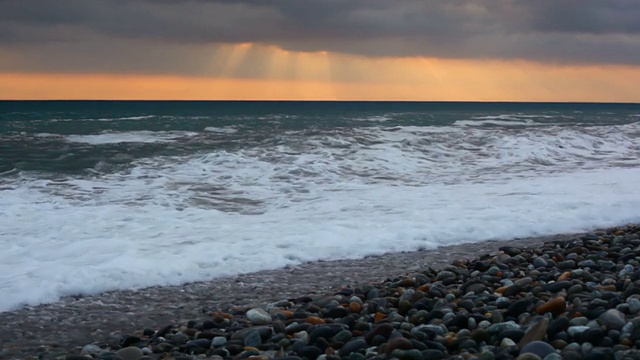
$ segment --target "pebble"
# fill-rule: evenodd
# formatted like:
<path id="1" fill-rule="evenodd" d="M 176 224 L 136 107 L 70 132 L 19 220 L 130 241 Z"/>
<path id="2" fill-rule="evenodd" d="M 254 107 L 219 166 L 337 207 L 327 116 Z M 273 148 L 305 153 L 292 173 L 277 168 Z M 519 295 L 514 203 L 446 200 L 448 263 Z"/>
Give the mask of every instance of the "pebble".
<path id="1" fill-rule="evenodd" d="M 98 346 L 93 344 L 88 344 L 83 347 L 81 351 L 81 354 L 87 354 L 92 356 L 96 356 L 103 352 L 104 350 Z"/>
<path id="2" fill-rule="evenodd" d="M 365 340 L 361 338 L 357 339 L 355 339 L 348 342 L 341 347 L 339 354 L 340 356 L 344 356 L 360 350 L 366 348 L 367 344 Z"/>
<path id="3" fill-rule="evenodd" d="M 271 316 L 264 310 L 260 308 L 254 308 L 247 311 L 246 315 L 247 317 L 253 324 L 258 325 L 262 325 L 269 324 L 271 321 Z"/>
<path id="4" fill-rule="evenodd" d="M 603 313 L 599 316 L 598 321 L 601 325 L 605 326 L 608 329 L 613 329 L 620 330 L 626 323 L 626 319 L 623 313 L 616 309 L 608 309 Z"/>
<path id="5" fill-rule="evenodd" d="M 129 346 L 124 348 L 117 351 L 116 354 L 119 357 L 123 360 L 137 360 L 143 356 L 144 355 L 141 349 L 137 347 L 133 346 Z"/>

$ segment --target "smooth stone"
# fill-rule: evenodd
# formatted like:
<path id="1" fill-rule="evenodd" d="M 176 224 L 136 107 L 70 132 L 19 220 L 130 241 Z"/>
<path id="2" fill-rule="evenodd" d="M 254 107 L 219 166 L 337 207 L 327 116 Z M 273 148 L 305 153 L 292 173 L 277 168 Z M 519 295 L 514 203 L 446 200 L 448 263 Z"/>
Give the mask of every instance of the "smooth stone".
<path id="1" fill-rule="evenodd" d="M 607 329 L 611 329 L 620 330 L 627 322 L 624 314 L 618 310 L 614 309 L 609 309 L 599 316 L 598 321 L 601 325 L 605 325 Z"/>
<path id="2" fill-rule="evenodd" d="M 367 344 L 365 340 L 361 338 L 357 338 L 357 339 L 350 340 L 350 341 L 343 345 L 339 352 L 340 357 L 341 356 L 345 356 L 358 351 L 367 347 Z"/>
<path id="3" fill-rule="evenodd" d="M 424 359 L 421 351 L 416 349 L 409 349 L 411 350 L 404 351 L 403 355 L 400 358 L 400 360 L 422 360 Z"/>
<path id="4" fill-rule="evenodd" d="M 628 304 L 631 315 L 638 315 L 638 312 L 640 312 L 640 299 L 631 297 L 627 299 L 626 302 Z"/>
<path id="5" fill-rule="evenodd" d="M 532 353 L 522 353 L 515 359 L 518 360 L 542 360 L 542 358 Z"/>
<path id="6" fill-rule="evenodd" d="M 443 271 L 438 272 L 438 274 L 436 277 L 436 281 L 441 281 L 448 278 L 455 278 L 456 276 L 456 274 L 450 271 L 443 270 Z"/>
<path id="7" fill-rule="evenodd" d="M 563 360 L 582 360 L 583 358 L 581 354 L 578 351 L 572 350 L 564 352 L 563 353 Z"/>
<path id="8" fill-rule="evenodd" d="M 259 331 L 255 329 L 253 329 L 247 333 L 243 340 L 244 347 L 245 346 L 256 347 L 262 343 L 262 340 Z"/>
<path id="9" fill-rule="evenodd" d="M 269 324 L 271 321 L 271 315 L 264 310 L 265 309 L 258 308 L 254 308 L 247 311 L 246 316 L 253 324 L 258 325 L 262 325 Z"/>
<path id="10" fill-rule="evenodd" d="M 374 337 L 379 335 L 385 337 L 383 338 L 387 339 L 394 329 L 393 325 L 387 323 L 383 323 L 376 326 L 368 332 L 365 336 L 365 340 L 369 343 L 371 343 L 371 341 Z M 417 332 L 418 328 L 413 328 L 412 331 L 412 333 L 415 329 Z"/>
<path id="11" fill-rule="evenodd" d="M 566 261 L 562 261 L 558 262 L 557 267 L 560 269 L 565 270 L 574 269 L 576 266 L 576 262 L 573 260 L 564 260 Z"/>
<path id="12" fill-rule="evenodd" d="M 348 342 L 352 338 L 352 334 L 351 331 L 347 330 L 342 330 L 333 337 L 332 340 L 344 343 Z"/>
<path id="13" fill-rule="evenodd" d="M 498 333 L 507 329 L 519 329 L 522 327 L 513 321 L 506 321 L 508 322 L 503 322 L 494 324 L 490 326 L 489 326 L 487 330 L 491 333 Z"/>
<path id="14" fill-rule="evenodd" d="M 316 359 L 321 355 L 325 352 L 324 351 L 318 347 L 314 346 L 306 346 L 297 354 L 304 358 L 311 359 Z"/>
<path id="15" fill-rule="evenodd" d="M 495 303 L 498 308 L 504 308 L 508 307 L 511 302 L 509 298 L 505 297 L 500 297 L 496 299 Z M 504 296 L 504 293 L 503 294 Z"/>
<path id="16" fill-rule="evenodd" d="M 556 353 L 552 353 L 548 355 L 542 360 L 563 360 L 563 358 L 560 354 Z"/>
<path id="17" fill-rule="evenodd" d="M 572 341 L 571 340 L 571 338 L 566 331 L 560 331 L 553 336 L 554 340 L 562 340 L 566 342 Z"/>
<path id="18" fill-rule="evenodd" d="M 516 344 L 513 340 L 512 340 L 508 338 L 503 338 L 501 342 L 500 343 L 500 348 L 505 349 L 506 349 L 518 346 Z"/>
<path id="19" fill-rule="evenodd" d="M 212 339 L 211 347 L 216 347 L 223 346 L 227 341 L 226 337 L 222 336 L 217 336 Z"/>
<path id="20" fill-rule="evenodd" d="M 570 321 L 567 317 L 558 317 L 550 322 L 549 325 L 547 332 L 550 337 L 561 331 L 563 331 L 567 329 L 569 325 Z"/>
<path id="21" fill-rule="evenodd" d="M 583 316 L 581 317 L 576 317 L 570 320 L 569 322 L 569 326 L 584 326 L 588 324 L 589 320 L 589 319 Z"/>
<path id="22" fill-rule="evenodd" d="M 491 326 L 491 322 L 490 322 L 486 320 L 483 320 L 478 323 L 478 329 L 483 330 L 483 329 L 487 329 Z"/>
<path id="23" fill-rule="evenodd" d="M 592 268 L 597 268 L 598 266 L 593 260 L 587 259 L 589 260 L 584 260 L 579 262 L 578 265 L 579 266 L 582 268 L 588 267 L 594 269 Z"/>
<path id="24" fill-rule="evenodd" d="M 503 294 L 503 296 L 507 297 L 511 297 L 516 295 L 522 291 L 522 286 L 521 286 L 517 284 L 514 284 L 504 289 Z"/>
<path id="25" fill-rule="evenodd" d="M 535 268 L 547 267 L 547 262 L 544 258 L 540 257 L 538 257 L 534 259 L 532 263 Z"/>
<path id="26" fill-rule="evenodd" d="M 294 334 L 294 338 L 299 340 L 306 344 L 309 344 L 309 335 L 306 331 L 302 331 Z"/>
<path id="27" fill-rule="evenodd" d="M 326 339 L 330 339 L 336 334 L 345 328 L 328 325 L 322 325 L 315 328 L 310 334 L 310 343 L 315 343 L 317 339 L 321 337 Z"/>
<path id="28" fill-rule="evenodd" d="M 541 315 L 546 313 L 550 313 L 555 316 L 562 314 L 566 309 L 566 301 L 564 297 L 560 296 L 550 300 L 540 305 L 536 308 L 536 312 Z"/>
<path id="29" fill-rule="evenodd" d="M 567 333 L 573 338 L 582 333 L 585 331 L 590 329 L 590 327 L 586 326 L 571 326 L 567 329 Z"/>
<path id="30" fill-rule="evenodd" d="M 583 356 L 589 353 L 593 348 L 593 344 L 592 344 L 588 342 L 584 342 L 580 345 L 581 349 L 581 354 L 582 352 Z"/>
<path id="31" fill-rule="evenodd" d="M 325 317 L 334 319 L 338 319 L 343 318 L 349 315 L 352 312 L 346 307 L 340 307 L 340 306 L 328 310 L 325 314 Z"/>
<path id="32" fill-rule="evenodd" d="M 484 284 L 480 283 L 474 283 L 476 284 L 472 284 L 467 287 L 467 292 L 472 292 L 476 294 L 478 294 L 482 293 L 487 290 L 487 288 Z"/>
<path id="33" fill-rule="evenodd" d="M 526 311 L 529 305 L 529 301 L 527 300 L 519 300 L 509 305 L 505 314 L 505 316 L 509 316 L 516 317 L 516 318 Z"/>
<path id="34" fill-rule="evenodd" d="M 270 327 L 266 326 L 253 326 L 236 331 L 231 337 L 231 340 L 243 340 L 248 334 L 254 330 L 258 331 L 262 339 L 267 339 L 271 337 L 273 333 L 273 331 Z"/>
<path id="35" fill-rule="evenodd" d="M 178 346 L 186 344 L 189 340 L 189 336 L 181 332 L 177 332 L 177 333 L 173 335 L 170 342 Z"/>
<path id="36" fill-rule="evenodd" d="M 524 335 L 518 344 L 518 347 L 522 349 L 524 346 L 533 341 L 540 341 L 544 340 L 548 330 L 549 324 L 549 318 L 543 317 L 526 331 Z"/>
<path id="37" fill-rule="evenodd" d="M 520 329 L 508 329 L 501 331 L 498 335 L 498 339 L 503 338 L 508 338 L 512 340 L 517 343 L 522 339 L 525 333 L 524 330 Z"/>
<path id="38" fill-rule="evenodd" d="M 540 341 L 532 341 L 524 346 L 521 350 L 521 354 L 526 353 L 531 353 L 543 358 L 552 353 L 555 353 L 555 349 L 551 345 L 546 342 Z"/>
<path id="39" fill-rule="evenodd" d="M 466 350 L 472 349 L 476 349 L 478 346 L 477 342 L 472 339 L 469 339 L 469 338 L 459 343 L 459 349 L 468 349 Z"/>
<path id="40" fill-rule="evenodd" d="M 422 351 L 422 352 L 423 359 L 436 360 L 446 359 L 446 354 L 442 351 L 437 349 L 430 349 Z M 494 360 L 492 359 L 485 359 L 488 360 Z"/>
<path id="41" fill-rule="evenodd" d="M 211 345 L 211 341 L 212 340 L 200 338 L 202 339 L 197 339 L 189 341 L 186 343 L 186 347 L 189 348 L 200 347 L 204 349 L 208 349 Z"/>
<path id="42" fill-rule="evenodd" d="M 567 342 L 563 340 L 555 339 L 557 340 L 552 340 L 550 343 L 550 345 L 554 347 L 555 349 L 562 350 L 567 346 Z"/>
<path id="43" fill-rule="evenodd" d="M 533 283 L 533 279 L 532 278 L 527 276 L 519 279 L 514 282 L 515 285 L 520 285 L 518 286 L 524 287 Z"/>
<path id="44" fill-rule="evenodd" d="M 415 327 L 416 331 L 420 331 L 424 330 L 432 332 L 436 334 L 437 335 L 442 335 L 447 334 L 448 330 L 445 325 L 439 324 L 441 325 L 422 325 Z"/>
<path id="45" fill-rule="evenodd" d="M 578 294 L 583 292 L 583 288 L 582 285 L 578 284 L 574 284 L 576 285 L 572 285 L 567 291 L 568 296 L 569 295 L 573 295 Z"/>
<path id="46" fill-rule="evenodd" d="M 396 337 L 389 340 L 386 345 L 385 353 L 387 354 L 391 354 L 394 350 L 398 349 L 403 350 L 409 350 L 414 348 L 414 347 L 410 340 L 407 339 L 403 337 Z"/>
<path id="47" fill-rule="evenodd" d="M 614 352 L 613 349 L 604 347 L 596 347 L 592 349 L 591 350 L 585 357 L 586 360 L 614 360 L 616 357 Z"/>
<path id="48" fill-rule="evenodd" d="M 555 293 L 559 292 L 566 289 L 570 288 L 572 284 L 570 281 L 558 281 L 556 282 L 551 282 L 543 286 L 543 289 L 550 292 Z"/>
<path id="49" fill-rule="evenodd" d="M 83 347 L 81 351 L 81 354 L 88 354 L 93 356 L 98 355 L 104 351 L 103 349 L 98 346 L 94 344 L 88 344 Z"/>
<path id="50" fill-rule="evenodd" d="M 141 349 L 137 347 L 133 346 L 129 346 L 116 351 L 116 355 L 123 359 L 124 360 L 137 360 L 143 356 L 144 355 Z"/>
<path id="51" fill-rule="evenodd" d="M 478 355 L 477 360 L 495 360 L 495 354 L 494 354 L 490 351 L 484 351 Z"/>

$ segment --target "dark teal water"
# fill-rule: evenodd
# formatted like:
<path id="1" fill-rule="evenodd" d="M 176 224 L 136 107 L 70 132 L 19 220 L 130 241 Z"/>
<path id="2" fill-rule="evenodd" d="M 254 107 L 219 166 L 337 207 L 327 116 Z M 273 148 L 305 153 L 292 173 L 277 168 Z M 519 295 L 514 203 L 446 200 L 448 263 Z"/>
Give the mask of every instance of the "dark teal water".
<path id="1" fill-rule="evenodd" d="M 321 132 L 341 131 L 352 128 L 380 127 L 441 127 L 454 125 L 459 121 L 486 121 L 482 126 L 489 127 L 513 126 L 527 126 L 527 122 L 537 125 L 592 126 L 629 124 L 639 120 L 640 104 L 544 103 L 475 103 L 453 102 L 255 102 L 147 101 L 0 101 L 0 174 L 23 170 L 53 172 L 81 172 L 95 168 L 98 163 L 110 164 L 101 168 L 119 169 L 136 158 L 165 155 L 182 155 L 192 152 L 225 149 L 232 150 L 265 145 L 270 146 L 289 141 L 281 135 L 291 130 L 309 134 Z M 181 132 L 193 132 L 201 134 L 196 139 L 189 136 L 178 137 L 178 141 L 136 142 L 134 138 L 99 142 L 65 141 L 65 136 L 123 134 L 137 132 L 158 132 L 162 134 Z M 222 134 L 204 132 L 205 128 L 233 128 L 235 132 Z"/>

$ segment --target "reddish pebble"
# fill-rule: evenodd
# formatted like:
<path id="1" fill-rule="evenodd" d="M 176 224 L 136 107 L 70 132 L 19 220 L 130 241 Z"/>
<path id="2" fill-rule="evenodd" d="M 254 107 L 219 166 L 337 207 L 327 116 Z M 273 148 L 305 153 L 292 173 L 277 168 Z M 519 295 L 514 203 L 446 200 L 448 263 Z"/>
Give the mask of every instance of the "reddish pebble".
<path id="1" fill-rule="evenodd" d="M 351 302 L 348 307 L 349 311 L 353 313 L 360 313 L 361 309 L 361 305 L 359 303 L 355 302 Z"/>
<path id="2" fill-rule="evenodd" d="M 557 297 L 546 302 L 536 308 L 536 312 L 540 315 L 547 313 L 551 313 L 555 316 L 562 314 L 566 309 L 566 301 L 564 297 Z"/>
<path id="3" fill-rule="evenodd" d="M 305 319 L 307 323 L 316 325 L 321 324 L 325 324 L 325 320 L 321 318 L 314 316 L 309 316 Z"/>
<path id="4" fill-rule="evenodd" d="M 569 279 L 571 275 L 571 272 L 567 271 L 563 273 L 558 277 L 557 281 L 561 281 Z"/>

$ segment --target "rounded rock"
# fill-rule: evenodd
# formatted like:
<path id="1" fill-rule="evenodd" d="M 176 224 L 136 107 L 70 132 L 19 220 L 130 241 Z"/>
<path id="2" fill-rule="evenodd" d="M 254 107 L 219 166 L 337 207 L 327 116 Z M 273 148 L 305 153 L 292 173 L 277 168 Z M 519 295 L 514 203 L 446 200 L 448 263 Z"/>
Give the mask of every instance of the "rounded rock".
<path id="1" fill-rule="evenodd" d="M 539 305 L 536 309 L 536 313 L 542 315 L 546 313 L 550 313 L 555 316 L 562 314 L 566 309 L 566 301 L 564 297 L 560 296 Z"/>
<path id="2" fill-rule="evenodd" d="M 254 308 L 247 311 L 246 316 L 253 324 L 258 325 L 262 325 L 269 324 L 271 321 L 271 317 L 269 313 L 268 313 L 264 310 L 260 308 Z"/>
<path id="3" fill-rule="evenodd" d="M 624 314 L 618 310 L 614 309 L 609 309 L 599 316 L 598 321 L 600 324 L 606 326 L 607 329 L 611 329 L 620 330 L 626 323 L 626 319 Z"/>
<path id="4" fill-rule="evenodd" d="M 402 337 L 396 337 L 388 341 L 385 352 L 388 355 L 392 353 L 395 349 L 408 350 L 413 349 L 413 345 L 410 340 L 407 339 Z"/>
<path id="5" fill-rule="evenodd" d="M 124 360 L 137 360 L 143 356 L 144 355 L 141 349 L 137 347 L 133 346 L 129 346 L 121 349 L 116 352 L 116 355 L 123 359 Z"/>
<path id="6" fill-rule="evenodd" d="M 338 354 L 342 357 L 361 350 L 367 347 L 367 344 L 365 340 L 361 338 L 359 338 L 350 341 L 343 345 Z"/>
<path id="7" fill-rule="evenodd" d="M 94 344 L 88 344 L 83 347 L 81 351 L 81 354 L 87 354 L 93 356 L 99 355 L 100 353 L 104 351 L 103 349 L 98 346 Z"/>
<path id="8" fill-rule="evenodd" d="M 551 345 L 546 342 L 540 341 L 532 341 L 524 346 L 521 350 L 521 354 L 526 353 L 531 353 L 536 355 L 540 357 L 541 359 L 545 357 L 550 354 L 555 353 L 555 349 Z"/>

